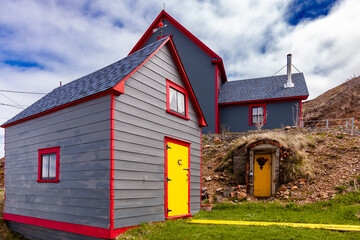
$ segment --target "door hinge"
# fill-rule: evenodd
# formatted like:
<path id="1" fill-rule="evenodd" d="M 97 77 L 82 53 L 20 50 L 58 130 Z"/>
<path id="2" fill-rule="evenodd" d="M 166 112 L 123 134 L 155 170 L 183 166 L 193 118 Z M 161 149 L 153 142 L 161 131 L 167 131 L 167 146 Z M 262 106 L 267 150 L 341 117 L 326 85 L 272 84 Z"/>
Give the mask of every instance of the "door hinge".
<path id="1" fill-rule="evenodd" d="M 172 180 L 167 177 L 166 181 L 167 179 L 167 183 L 168 182 Z"/>
<path id="2" fill-rule="evenodd" d="M 166 144 L 166 149 L 171 149 L 171 147 L 167 145 Z"/>
<path id="3" fill-rule="evenodd" d="M 167 208 L 167 214 L 172 211 L 173 210 L 171 210 Z"/>
<path id="4" fill-rule="evenodd" d="M 182 170 L 191 171 L 188 169 L 184 169 Z"/>

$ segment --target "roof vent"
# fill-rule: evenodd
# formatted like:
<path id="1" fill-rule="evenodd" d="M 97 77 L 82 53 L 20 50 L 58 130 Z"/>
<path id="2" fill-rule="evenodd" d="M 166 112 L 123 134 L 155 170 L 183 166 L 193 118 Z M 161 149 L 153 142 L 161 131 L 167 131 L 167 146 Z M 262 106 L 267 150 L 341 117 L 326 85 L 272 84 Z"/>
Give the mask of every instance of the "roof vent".
<path id="1" fill-rule="evenodd" d="M 293 55 L 289 54 L 287 56 L 287 81 L 285 85 L 284 83 L 284 88 L 290 88 L 294 87 L 294 85 L 291 78 L 291 74 L 292 60 L 292 56 Z"/>

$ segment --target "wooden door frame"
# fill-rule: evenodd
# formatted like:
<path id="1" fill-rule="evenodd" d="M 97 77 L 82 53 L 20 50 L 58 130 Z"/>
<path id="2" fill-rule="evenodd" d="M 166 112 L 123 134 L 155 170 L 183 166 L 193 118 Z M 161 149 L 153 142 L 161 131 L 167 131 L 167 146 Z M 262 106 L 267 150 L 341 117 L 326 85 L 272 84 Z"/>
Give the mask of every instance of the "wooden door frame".
<path id="1" fill-rule="evenodd" d="M 271 154 L 272 159 L 271 176 L 271 196 L 275 195 L 276 193 L 278 182 L 279 162 L 279 157 L 280 151 L 278 147 L 274 145 L 268 144 L 262 144 L 252 148 L 249 152 L 249 171 L 253 173 L 254 173 L 254 169 L 255 153 L 261 152 L 267 154 Z M 254 176 L 250 177 L 249 178 L 249 185 L 250 185 L 249 189 L 250 195 L 254 196 Z"/>
<path id="2" fill-rule="evenodd" d="M 166 136 L 165 135 L 164 141 L 165 161 L 165 173 L 164 182 L 165 192 L 164 190 L 165 198 L 165 203 L 164 207 L 165 219 L 170 219 L 188 217 L 192 215 L 190 212 L 190 190 L 191 174 L 190 159 L 191 143 L 189 142 L 174 138 Z M 188 170 L 189 168 L 188 175 L 188 213 L 183 215 L 169 217 L 167 212 L 168 204 L 168 186 L 167 182 L 168 172 L 168 162 L 167 143 L 169 142 L 177 144 L 184 146 L 188 148 Z"/>

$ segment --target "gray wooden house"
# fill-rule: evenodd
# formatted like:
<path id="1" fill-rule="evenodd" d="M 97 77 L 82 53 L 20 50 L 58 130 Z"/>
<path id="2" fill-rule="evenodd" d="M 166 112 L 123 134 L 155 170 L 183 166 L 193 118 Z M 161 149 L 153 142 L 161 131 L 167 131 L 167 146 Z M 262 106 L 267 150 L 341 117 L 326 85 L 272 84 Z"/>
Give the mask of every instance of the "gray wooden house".
<path id="1" fill-rule="evenodd" d="M 218 97 L 222 83 L 227 81 L 225 70 L 222 58 L 207 46 L 165 11 L 163 10 L 152 23 L 130 53 L 130 54 L 140 49 L 144 46 L 148 45 L 156 41 L 160 38 L 166 36 L 171 36 L 178 50 L 179 55 L 197 98 L 207 122 L 208 126 L 203 128 L 204 133 L 220 133 L 219 110 Z M 154 29 L 159 29 L 159 24 L 163 25 L 162 28 L 154 33 Z"/>
<path id="2" fill-rule="evenodd" d="M 219 98 L 219 109 L 222 128 L 227 131 L 234 132 L 240 132 L 258 129 L 256 128 L 269 129 L 282 128 L 288 126 L 300 126 L 301 122 L 302 105 L 302 101 L 306 99 L 309 94 L 303 73 L 291 74 L 294 86 L 290 88 L 285 88 L 284 85 L 287 82 L 288 76 L 284 75 L 251 79 L 233 81 L 229 81 L 223 84 Z"/>
<path id="3" fill-rule="evenodd" d="M 206 123 L 181 62 L 172 39 L 168 37 L 155 42 L 104 68 L 57 88 L 2 125 L 6 132 L 5 143 L 5 201 L 4 218 L 11 228 L 30 239 L 74 239 L 112 239 L 127 229 L 143 222 L 160 221 L 170 218 L 189 216 L 200 210 L 201 182 L 201 141 L 202 129 Z"/>
<path id="4" fill-rule="evenodd" d="M 288 67 L 288 74 L 279 76 L 256 78 L 228 82 L 222 58 L 208 47 L 189 31 L 166 12 L 162 11 L 146 31 L 130 53 L 138 50 L 143 47 L 156 41 L 163 36 L 172 36 L 179 52 L 180 57 L 200 105 L 208 124 L 204 129 L 204 133 L 219 133 L 223 130 L 234 132 L 253 130 L 260 127 L 264 129 L 270 129 L 296 125 L 300 122 L 302 101 L 306 99 L 309 94 L 303 73 L 295 74 L 291 74 Z M 292 80 L 288 87 L 283 87 L 289 81 L 289 75 Z M 154 29 L 159 29 L 159 26 L 164 26 L 159 30 L 154 33 Z M 291 61 L 288 65 L 291 69 Z"/>

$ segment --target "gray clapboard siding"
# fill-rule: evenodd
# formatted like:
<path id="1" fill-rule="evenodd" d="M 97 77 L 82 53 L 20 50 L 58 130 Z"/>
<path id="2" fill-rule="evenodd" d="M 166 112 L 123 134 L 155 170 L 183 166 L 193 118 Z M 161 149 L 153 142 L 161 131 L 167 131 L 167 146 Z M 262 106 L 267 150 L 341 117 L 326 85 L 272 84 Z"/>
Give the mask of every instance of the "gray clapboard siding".
<path id="1" fill-rule="evenodd" d="M 25 196 L 21 194 L 7 194 L 7 198 L 8 197 L 13 200 L 11 201 L 24 202 L 32 202 L 37 203 L 52 204 L 68 206 L 76 207 L 77 206 L 91 208 L 103 208 L 107 209 L 108 200 L 107 202 L 107 200 L 92 198 L 93 199 L 87 198 L 78 198 L 60 197 L 62 198 L 51 196 L 41 196 L 29 195 Z M 98 205 L 101 201 L 103 204 Z"/>
<path id="2" fill-rule="evenodd" d="M 147 199 L 141 198 L 126 199 L 116 200 L 114 201 L 114 205 L 116 209 L 118 209 L 140 207 L 159 206 L 159 203 L 162 203 L 164 206 L 164 200 L 163 198 L 155 197 L 153 198 L 145 198 Z"/>
<path id="3" fill-rule="evenodd" d="M 97 240 L 98 238 L 91 237 L 83 235 L 81 235 L 73 233 L 60 231 L 47 228 L 40 227 L 32 225 L 25 224 L 9 221 L 11 222 L 8 222 L 10 228 L 17 232 L 19 232 L 28 239 L 32 240 L 45 239 L 49 239 L 49 236 L 51 236 L 51 240 Z"/>
<path id="4" fill-rule="evenodd" d="M 7 189 L 6 190 L 6 194 L 18 194 L 32 196 L 47 196 L 51 197 L 55 196 L 60 197 L 72 198 L 76 200 L 80 198 L 87 199 L 91 199 L 95 198 L 98 199 L 102 199 L 108 201 L 109 195 L 109 190 L 107 189 L 97 189 L 96 191 L 92 191 L 92 193 L 89 197 L 89 190 L 87 189 L 53 189 L 50 191 L 46 190 L 48 189 L 35 188 L 29 189 L 25 189 L 21 187 L 15 187 Z"/>
<path id="5" fill-rule="evenodd" d="M 281 128 L 284 126 L 291 126 L 295 125 L 294 121 L 297 117 L 298 111 L 297 111 L 299 104 L 299 100 L 290 100 L 286 102 L 281 102 L 263 103 L 266 104 L 266 124 L 261 129 L 268 129 Z M 225 126 L 229 127 L 229 131 L 234 132 L 240 132 L 244 131 L 253 130 L 257 127 L 253 125 L 249 125 L 249 105 L 239 105 L 241 106 L 222 107 L 220 108 L 221 121 Z M 295 112 L 296 116 L 292 117 Z"/>
<path id="6" fill-rule="evenodd" d="M 6 188 L 5 193 L 14 196 L 23 194 L 24 198 L 6 198 L 5 205 L 5 213 L 21 215 L 69 223 L 107 228 L 109 224 L 109 190 L 110 176 L 109 172 L 110 146 L 110 102 L 111 98 L 109 95 L 64 109 L 6 128 L 6 140 L 5 144 L 6 156 L 6 171 L 5 180 Z M 37 183 L 38 167 L 38 149 L 60 146 L 60 183 Z M 48 201 L 43 200 L 48 197 Z"/>
<path id="7" fill-rule="evenodd" d="M 59 212 L 58 209 L 61 209 L 61 214 L 66 214 L 85 217 L 93 217 L 95 212 L 97 216 L 103 218 L 108 218 L 109 212 L 109 210 L 105 208 L 92 208 L 80 206 L 72 206 L 62 205 L 43 203 L 40 204 L 36 203 L 25 202 L 13 201 L 12 200 L 8 202 L 10 203 L 13 208 L 20 209 L 26 209 L 30 208 L 35 211 L 39 211 L 43 212 L 47 214 L 50 213 L 55 213 L 55 214 Z"/>
<path id="8" fill-rule="evenodd" d="M 203 133 L 215 132 L 215 64 L 211 63 L 212 58 L 191 40 L 167 20 L 163 18 L 163 23 L 167 25 L 167 27 L 163 29 L 163 35 L 171 35 L 182 63 L 190 80 L 191 84 L 206 120 L 208 124 L 208 127 L 203 128 Z M 144 46 L 148 45 L 156 41 L 159 34 L 155 33 L 150 36 Z M 166 48 L 162 48 L 165 52 Z M 171 56 L 171 53 L 166 55 Z"/>
<path id="9" fill-rule="evenodd" d="M 24 138 L 21 139 L 23 145 L 30 145 L 34 142 L 40 142 L 45 138 L 49 139 L 47 141 L 65 140 L 70 138 L 74 138 L 74 141 L 78 141 L 82 138 L 88 138 L 95 134 L 100 134 L 110 129 L 110 125 L 104 123 L 105 118 L 103 121 L 89 124 L 87 125 L 83 125 L 78 127 L 74 127 L 68 128 L 58 132 L 55 137 L 53 133 L 49 133 L 44 129 L 37 131 L 39 132 L 34 132 L 33 136 L 29 135 L 26 139 Z M 17 148 L 18 142 L 16 136 L 9 139 L 14 141 L 10 142 L 7 142 L 9 149 Z M 107 115 L 107 113 L 104 114 Z M 96 131 L 93 130 L 96 129 Z"/>
<path id="10" fill-rule="evenodd" d="M 128 218 L 115 218 L 114 221 L 114 228 L 121 228 L 124 226 L 132 226 L 140 224 L 138 223 L 151 222 L 161 221 L 164 219 L 164 215 L 163 213 L 160 213 L 156 214 L 152 214 L 148 215 L 136 216 Z"/>
<path id="11" fill-rule="evenodd" d="M 183 119 L 166 112 L 166 78 L 183 87 L 183 84 L 175 64 L 167 47 L 163 47 L 143 66 L 125 82 L 125 94 L 115 98 L 115 150 L 114 154 L 115 162 L 114 219 L 114 227 L 117 228 L 140 224 L 141 222 L 154 221 L 161 221 L 165 219 L 164 206 L 164 183 L 165 163 L 164 137 L 167 136 L 186 141 L 191 142 L 191 177 L 191 188 L 196 187 L 191 192 L 191 211 L 196 212 L 200 207 L 200 185 L 196 182 L 200 177 L 201 131 L 198 124 L 198 118 L 190 100 L 189 104 L 189 114 L 190 120 Z"/>
<path id="12" fill-rule="evenodd" d="M 107 102 L 109 101 L 106 97 L 102 97 L 96 99 L 73 106 L 60 111 L 54 112 L 50 114 L 42 116 L 39 118 L 29 120 L 15 126 L 6 128 L 14 128 L 11 132 L 7 138 L 15 134 L 28 134 L 30 128 L 32 133 L 35 130 L 40 130 L 46 127 L 50 127 L 53 125 L 57 125 L 61 128 L 65 128 L 69 127 L 70 122 L 72 128 L 76 123 L 75 127 L 84 125 L 77 121 L 71 122 L 70 121 L 78 119 L 82 119 L 82 121 L 86 121 L 88 117 L 101 117 L 101 115 L 97 116 L 97 113 L 111 109 Z"/>
<path id="13" fill-rule="evenodd" d="M 115 180 L 114 183 L 114 188 L 118 190 L 127 190 L 131 189 L 144 190 L 148 189 L 157 190 L 162 190 L 164 186 L 164 182 L 162 178 L 161 180 L 157 181 L 145 180 L 147 181 L 141 180 Z"/>

